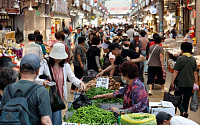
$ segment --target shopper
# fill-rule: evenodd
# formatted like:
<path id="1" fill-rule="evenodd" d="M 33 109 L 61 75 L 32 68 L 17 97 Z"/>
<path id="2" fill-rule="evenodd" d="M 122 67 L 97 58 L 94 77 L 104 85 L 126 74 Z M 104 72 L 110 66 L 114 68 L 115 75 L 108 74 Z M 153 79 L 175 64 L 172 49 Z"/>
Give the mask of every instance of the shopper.
<path id="1" fill-rule="evenodd" d="M 68 28 L 66 28 L 63 30 L 65 37 L 64 42 L 66 46 L 67 44 L 68 49 L 69 47 L 69 53 L 71 49 L 71 38 L 70 34 L 71 34 Z"/>
<path id="2" fill-rule="evenodd" d="M 78 45 L 78 38 L 83 35 L 81 31 L 82 31 L 82 28 L 80 27 L 75 28 L 77 29 L 77 32 L 75 34 L 74 32 L 73 41 L 74 46 L 76 46 L 77 43 Z"/>
<path id="3" fill-rule="evenodd" d="M 117 66 L 121 64 L 125 61 L 132 61 L 130 62 L 138 63 L 138 67 L 139 67 L 139 63 L 145 61 L 145 57 L 135 52 L 134 50 L 120 48 L 122 47 L 117 43 L 111 43 L 109 47 L 109 49 L 115 57 L 116 58 L 114 62 L 115 63 L 111 65 L 99 73 L 97 76 L 97 77 L 101 76 L 100 77 L 105 73 L 111 70 L 116 68 Z"/>
<path id="4" fill-rule="evenodd" d="M 43 54 L 41 46 L 35 43 L 35 35 L 34 34 L 30 34 L 28 35 L 28 39 L 29 41 L 27 46 L 26 44 L 23 50 L 23 56 L 24 56 L 28 54 L 34 54 L 38 56 L 41 62 L 43 58 Z"/>
<path id="5" fill-rule="evenodd" d="M 197 123 L 193 121 L 180 116 L 172 116 L 169 114 L 165 112 L 160 112 L 156 115 L 157 123 L 159 125 L 198 125 Z"/>
<path id="6" fill-rule="evenodd" d="M 188 108 L 190 97 L 192 94 L 194 83 L 194 81 L 196 85 L 198 83 L 197 66 L 196 59 L 189 53 L 192 53 L 192 44 L 188 43 L 189 42 L 185 42 L 181 44 L 182 56 L 178 57 L 176 61 L 176 63 L 174 67 L 174 71 L 173 76 L 171 82 L 171 86 L 173 90 L 175 84 L 177 85 L 179 89 L 175 91 L 175 95 L 177 96 L 181 96 L 182 97 L 178 107 L 180 111 L 181 116 L 188 118 Z"/>
<path id="7" fill-rule="evenodd" d="M 113 44 L 115 42 L 119 44 L 120 42 L 120 40 L 118 36 L 114 36 L 113 38 L 113 42 L 112 40 Z"/>
<path id="8" fill-rule="evenodd" d="M 17 65 L 13 63 L 10 57 L 6 56 L 2 56 L 1 58 L 0 56 L 0 68 L 7 67 L 12 68 L 17 67 Z"/>
<path id="9" fill-rule="evenodd" d="M 93 37 L 92 40 L 92 45 L 88 50 L 86 56 L 87 54 L 88 69 L 88 76 L 95 76 L 99 73 L 97 72 L 101 72 L 102 71 L 100 63 L 100 49 L 96 46 L 98 46 L 100 42 L 100 38 L 98 37 Z"/>
<path id="10" fill-rule="evenodd" d="M 36 37 L 36 44 L 40 45 L 42 49 L 43 54 L 43 58 L 45 58 L 46 53 L 46 49 L 44 45 L 42 44 L 43 42 L 43 36 L 40 34 L 39 33 Z"/>
<path id="11" fill-rule="evenodd" d="M 109 48 L 108 48 L 111 43 L 109 42 L 111 41 L 105 41 L 105 42 L 98 46 L 99 47 L 103 48 L 104 54 L 102 64 L 103 70 L 110 66 L 110 65 L 114 64 L 115 58 L 115 56 L 111 53 L 113 52 L 110 52 Z M 104 75 L 112 77 L 114 74 L 114 76 L 118 75 L 117 70 L 113 69 L 111 71 L 104 74 Z"/>
<path id="12" fill-rule="evenodd" d="M 86 37 L 88 32 L 87 29 L 87 25 L 84 25 L 82 32 Z"/>
<path id="13" fill-rule="evenodd" d="M 133 113 L 137 113 L 141 112 L 148 113 L 149 111 L 149 101 L 148 94 L 144 85 L 138 78 L 138 72 L 137 65 L 134 63 L 130 61 L 125 61 L 120 67 L 120 71 L 122 75 L 122 80 L 126 85 L 121 89 L 112 93 L 107 94 L 99 95 L 94 96 L 93 99 L 104 98 L 120 98 L 124 97 L 123 104 L 123 109 L 131 111 Z M 112 107 L 111 110 L 119 114 L 120 114 L 119 109 L 120 108 Z"/>
<path id="14" fill-rule="evenodd" d="M 149 42 L 148 38 L 145 37 L 147 33 L 143 30 L 139 33 L 141 34 L 141 38 L 139 39 L 141 42 L 141 53 L 145 58 L 146 56 L 146 49 L 147 45 Z M 145 60 L 143 64 L 141 64 L 141 67 L 144 67 L 144 73 L 147 74 L 148 65 L 147 67 L 146 62 Z M 145 25 L 145 27 L 146 27 L 146 26 Z"/>
<path id="15" fill-rule="evenodd" d="M 1 103 L 3 92 L 6 86 L 17 81 L 18 77 L 18 72 L 12 69 L 13 68 L 4 67 L 0 69 L 0 105 L 1 107 Z"/>
<path id="16" fill-rule="evenodd" d="M 68 87 L 66 86 L 67 78 L 68 78 L 70 82 L 84 90 L 85 88 L 85 84 L 77 78 L 75 76 L 71 69 L 70 65 L 67 63 L 65 63 L 65 61 L 68 57 L 67 53 L 66 53 L 64 44 L 60 43 L 56 43 L 53 47 L 51 53 L 50 51 L 49 60 L 48 58 L 52 71 L 56 84 L 58 91 L 62 99 L 64 99 L 64 98 L 63 94 L 67 92 L 65 91 L 64 93 L 64 87 Z M 41 85 L 46 85 L 47 80 L 39 79 L 40 74 L 41 75 L 45 75 L 51 78 L 51 77 L 47 61 L 44 59 L 41 64 L 41 65 L 38 76 L 35 80 L 35 82 Z M 51 119 L 53 123 L 53 125 L 61 125 L 62 123 L 62 116 L 61 112 L 63 111 L 56 111 L 58 112 L 53 112 Z"/>
<path id="17" fill-rule="evenodd" d="M 148 75 L 148 79 L 147 83 L 149 86 L 149 95 L 152 95 L 153 94 L 153 90 L 152 89 L 155 76 L 156 74 L 157 78 L 157 83 L 161 85 L 161 92 L 164 93 L 164 88 L 165 80 L 163 78 L 164 63 L 163 50 L 162 46 L 160 46 L 161 41 L 161 37 L 157 36 L 156 38 L 155 36 L 155 45 L 151 46 L 149 50 L 149 52 L 151 55 L 150 62 L 149 60 Z"/>
<path id="18" fill-rule="evenodd" d="M 48 125 L 52 125 L 52 123 L 50 117 L 51 113 L 51 109 L 49 95 L 48 91 L 42 86 L 40 86 L 31 94 L 28 100 L 28 105 L 31 123 L 34 125 L 39 125 L 43 124 Z M 20 68 L 21 80 L 12 84 L 11 85 L 12 90 L 13 88 L 14 93 L 18 90 L 20 90 L 23 94 L 25 93 L 36 84 L 34 81 L 39 71 L 40 65 L 40 60 L 36 55 L 32 54 L 26 54 L 22 59 L 20 63 Z M 2 106 L 6 104 L 9 100 L 8 94 L 8 88 L 7 86 L 4 90 L 2 101 Z"/>
<path id="19" fill-rule="evenodd" d="M 134 32 L 135 32 L 133 28 L 135 27 L 133 25 L 129 25 L 128 27 L 128 31 L 127 29 L 126 34 L 128 34 L 128 38 L 130 39 L 131 42 L 133 40 L 133 36 Z"/>
<path id="20" fill-rule="evenodd" d="M 165 39 L 171 38 L 170 33 L 170 31 L 168 29 L 166 33 L 164 36 Z"/>
<path id="21" fill-rule="evenodd" d="M 142 54 L 141 53 L 141 48 L 142 44 L 140 40 L 139 39 L 139 33 L 137 32 L 135 32 L 133 36 L 134 37 L 133 42 L 132 40 L 129 48 L 132 49 L 138 53 Z"/>
<path id="22" fill-rule="evenodd" d="M 74 60 L 73 65 L 74 63 L 74 72 L 76 77 L 81 80 L 83 76 L 83 69 L 86 62 L 86 52 L 84 50 L 84 46 L 86 38 L 82 36 L 78 38 L 78 43 L 75 48 Z M 76 87 L 73 83 L 71 87 L 71 92 L 73 92 L 76 88 Z"/>
<path id="23" fill-rule="evenodd" d="M 177 30 L 176 25 L 175 23 L 172 30 L 171 31 L 173 40 L 174 39 L 176 39 L 177 34 Z"/>

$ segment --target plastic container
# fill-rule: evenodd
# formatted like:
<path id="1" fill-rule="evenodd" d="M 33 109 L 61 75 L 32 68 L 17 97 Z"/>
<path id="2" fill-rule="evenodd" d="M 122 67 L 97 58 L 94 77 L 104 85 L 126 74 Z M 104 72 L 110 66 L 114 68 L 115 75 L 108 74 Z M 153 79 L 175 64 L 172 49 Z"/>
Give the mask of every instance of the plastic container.
<path id="1" fill-rule="evenodd" d="M 156 119 L 155 115 L 146 113 L 135 113 L 131 114 L 121 115 L 121 124 L 124 125 L 157 125 Z"/>

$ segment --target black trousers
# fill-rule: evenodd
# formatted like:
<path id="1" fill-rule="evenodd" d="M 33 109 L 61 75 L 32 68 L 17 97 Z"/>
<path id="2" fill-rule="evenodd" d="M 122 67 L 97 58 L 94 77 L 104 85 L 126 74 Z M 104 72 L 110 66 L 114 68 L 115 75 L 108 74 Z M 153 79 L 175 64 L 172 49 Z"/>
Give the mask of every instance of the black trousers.
<path id="1" fill-rule="evenodd" d="M 178 107 L 182 115 L 183 112 L 187 112 L 188 111 L 188 107 L 190 99 L 190 97 L 192 94 L 193 87 L 179 87 L 179 90 L 174 92 L 175 96 L 182 96 L 181 99 L 181 101 Z"/>
<path id="2" fill-rule="evenodd" d="M 80 67 L 82 66 L 74 66 L 74 70 L 75 76 L 79 79 L 81 79 L 83 76 L 83 68 Z M 76 86 L 72 83 L 71 89 L 74 90 L 76 89 Z"/>

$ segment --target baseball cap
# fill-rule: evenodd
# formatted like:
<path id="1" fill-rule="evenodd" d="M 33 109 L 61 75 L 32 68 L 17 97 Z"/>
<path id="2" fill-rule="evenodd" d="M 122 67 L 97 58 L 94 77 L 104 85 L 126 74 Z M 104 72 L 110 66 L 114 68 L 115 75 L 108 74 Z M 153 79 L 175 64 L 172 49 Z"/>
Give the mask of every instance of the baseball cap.
<path id="1" fill-rule="evenodd" d="M 136 32 L 134 33 L 134 37 L 139 36 L 139 34 L 140 33 Z"/>
<path id="2" fill-rule="evenodd" d="M 110 51 L 115 50 L 113 49 L 117 48 L 121 49 L 121 47 L 118 43 L 114 42 L 110 44 L 108 48 L 109 48 Z"/>
<path id="3" fill-rule="evenodd" d="M 82 30 L 82 27 L 77 27 L 77 29 Z"/>
<path id="4" fill-rule="evenodd" d="M 121 36 L 124 37 L 128 37 L 128 34 L 125 33 Z"/>
<path id="5" fill-rule="evenodd" d="M 34 70 L 41 68 L 40 67 L 40 61 L 39 57 L 33 54 L 28 54 L 26 55 L 22 58 L 20 63 L 20 67 L 23 67 L 24 64 L 29 64 L 33 69 Z"/>
<path id="6" fill-rule="evenodd" d="M 102 44 L 97 47 L 100 47 L 104 49 L 107 49 L 109 45 L 103 42 Z"/>
<path id="7" fill-rule="evenodd" d="M 157 121 L 157 125 L 160 125 L 158 124 L 163 123 L 164 120 L 169 120 L 172 116 L 169 114 L 165 112 L 159 112 L 156 116 Z"/>

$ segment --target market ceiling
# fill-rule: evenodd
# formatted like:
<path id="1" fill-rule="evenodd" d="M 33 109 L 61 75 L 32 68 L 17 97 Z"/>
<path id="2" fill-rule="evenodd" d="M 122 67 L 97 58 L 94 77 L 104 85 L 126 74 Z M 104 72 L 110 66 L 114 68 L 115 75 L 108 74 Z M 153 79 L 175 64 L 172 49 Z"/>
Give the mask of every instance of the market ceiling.
<path id="1" fill-rule="evenodd" d="M 132 0 L 108 0 L 110 1 L 105 1 L 105 7 L 107 7 L 111 15 L 116 15 L 127 14 L 128 10 L 129 12 L 130 7 L 132 4 Z"/>

